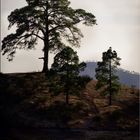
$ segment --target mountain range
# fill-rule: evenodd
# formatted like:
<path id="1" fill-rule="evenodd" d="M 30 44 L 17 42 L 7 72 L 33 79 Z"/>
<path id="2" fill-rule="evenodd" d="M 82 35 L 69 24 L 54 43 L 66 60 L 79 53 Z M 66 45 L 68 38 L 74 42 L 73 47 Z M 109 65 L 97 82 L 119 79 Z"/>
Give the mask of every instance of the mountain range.
<path id="1" fill-rule="evenodd" d="M 119 80 L 121 84 L 126 85 L 130 87 L 140 88 L 140 74 L 135 72 L 130 72 L 130 71 L 119 68 L 116 73 L 119 77 Z M 81 72 L 80 75 L 86 75 L 94 79 L 96 79 L 95 76 L 95 72 L 96 74 L 95 70 L 97 67 L 97 63 L 95 62 L 86 62 L 87 66 L 84 71 Z"/>

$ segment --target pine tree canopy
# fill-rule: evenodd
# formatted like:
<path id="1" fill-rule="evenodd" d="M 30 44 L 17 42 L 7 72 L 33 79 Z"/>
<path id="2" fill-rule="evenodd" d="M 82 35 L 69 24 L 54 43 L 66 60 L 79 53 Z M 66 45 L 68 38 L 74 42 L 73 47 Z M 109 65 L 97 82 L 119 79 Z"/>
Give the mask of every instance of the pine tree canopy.
<path id="1" fill-rule="evenodd" d="M 2 46 L 3 54 L 7 54 L 7 56 L 8 60 L 12 60 L 15 54 L 17 49 L 26 49 L 28 50 L 34 48 L 37 44 L 39 39 L 44 42 L 44 48 L 43 46 L 44 55 L 43 60 L 44 58 L 44 71 L 49 69 L 48 68 L 48 61 L 49 57 L 48 55 L 49 51 L 54 51 L 62 49 L 68 45 L 64 44 L 68 44 L 71 46 L 76 46 L 76 47 L 80 46 L 80 40 L 83 35 L 78 27 L 78 24 L 81 23 L 85 24 L 87 26 L 91 26 L 97 23 L 94 15 L 85 11 L 86 10 L 80 9 L 74 9 L 70 7 L 70 1 L 68 0 L 26 0 L 27 4 L 28 5 L 22 8 L 16 9 L 13 11 L 11 13 L 8 17 L 9 25 L 9 30 L 12 26 L 16 27 L 16 29 L 15 33 L 12 33 L 5 37 L 2 42 Z"/>
<path id="2" fill-rule="evenodd" d="M 71 76 L 76 75 L 74 76 L 78 76 L 78 75 L 80 71 L 81 70 L 82 70 L 86 67 L 86 63 L 82 62 L 83 63 L 79 63 L 79 59 L 77 53 L 78 52 L 75 52 L 72 48 L 68 47 L 65 48 L 54 57 L 54 63 L 52 65 L 52 70 L 53 70 L 59 73 L 67 74 L 67 73 Z M 69 78 L 71 78 L 70 76 Z"/>
<path id="3" fill-rule="evenodd" d="M 97 63 L 97 67 L 95 71 L 96 71 L 96 76 L 95 74 L 97 81 L 96 88 L 98 89 L 102 89 L 102 93 L 103 95 L 107 95 L 110 94 L 110 96 L 113 94 L 118 92 L 120 86 L 119 82 L 119 78 L 116 73 L 117 68 L 120 64 L 120 62 L 121 58 L 119 58 L 116 51 L 112 51 L 112 50 L 111 46 L 106 52 L 103 52 L 102 57 L 102 61 Z M 111 105 L 111 100 L 110 103 Z"/>

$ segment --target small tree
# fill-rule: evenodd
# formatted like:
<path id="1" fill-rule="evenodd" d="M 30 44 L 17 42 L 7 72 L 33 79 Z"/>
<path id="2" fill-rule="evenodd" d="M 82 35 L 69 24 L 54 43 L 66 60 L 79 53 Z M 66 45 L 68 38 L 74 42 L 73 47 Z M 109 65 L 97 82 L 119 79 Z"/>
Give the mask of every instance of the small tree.
<path id="1" fill-rule="evenodd" d="M 82 62 L 83 63 L 79 63 L 79 59 L 77 55 L 77 51 L 76 53 L 72 48 L 68 47 L 65 48 L 54 57 L 54 64 L 53 62 L 51 70 L 55 72 L 61 76 L 61 85 L 63 85 L 64 89 L 65 94 L 66 92 L 66 104 L 69 104 L 69 94 L 75 91 L 73 90 L 74 88 L 76 92 L 76 87 L 78 90 L 78 83 L 79 83 L 78 79 L 80 79 L 79 76 L 79 72 L 85 68 L 86 67 L 86 63 Z"/>
<path id="2" fill-rule="evenodd" d="M 116 51 L 112 51 L 112 50 L 111 46 L 107 51 L 108 52 L 103 52 L 102 61 L 97 63 L 97 67 L 98 66 L 95 71 L 96 71 L 96 78 L 98 81 L 96 85 L 97 90 L 102 88 L 102 93 L 104 93 L 104 95 L 108 95 L 109 93 L 109 105 L 113 104 L 112 103 L 112 94 L 117 93 L 119 89 L 120 85 L 118 79 L 119 81 L 119 77 L 118 77 L 115 72 L 117 67 L 118 66 L 120 65 L 119 61 L 122 59 L 118 57 Z"/>

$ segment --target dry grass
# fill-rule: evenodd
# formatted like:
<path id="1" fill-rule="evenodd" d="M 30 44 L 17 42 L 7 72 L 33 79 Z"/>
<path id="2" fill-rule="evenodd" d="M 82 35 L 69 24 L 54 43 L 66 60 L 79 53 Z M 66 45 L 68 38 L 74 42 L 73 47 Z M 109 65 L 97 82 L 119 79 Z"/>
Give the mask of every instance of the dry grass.
<path id="1" fill-rule="evenodd" d="M 127 126 L 128 124 L 131 128 L 132 123 L 134 123 L 134 125 L 138 123 L 137 117 L 137 110 L 134 110 L 133 104 L 138 103 L 139 97 L 139 90 L 126 87 L 122 87 L 118 95 L 117 95 L 113 98 L 113 102 L 112 106 L 108 106 L 108 98 L 100 95 L 100 93 L 95 89 L 96 81 L 92 80 L 86 86 L 86 90 L 82 91 L 80 96 L 74 96 L 77 94 L 70 95 L 70 105 L 73 107 L 79 104 L 83 105 L 83 108 L 80 108 L 80 110 L 71 114 L 71 115 L 76 116 L 76 117 L 68 122 L 69 126 L 72 127 L 89 127 L 89 122 L 90 126 L 96 127 L 98 126 L 94 126 L 94 118 L 99 116 L 98 120 L 103 120 L 104 121 L 100 123 L 106 122 L 102 125 L 108 125 L 107 122 L 108 124 L 109 115 L 114 115 L 113 113 L 119 111 L 117 112 L 124 111 L 123 118 L 115 121 L 119 121 L 119 124 L 123 124 L 124 119 L 128 118 L 128 123 L 126 120 L 124 124 Z M 49 92 L 48 84 L 50 80 L 46 78 L 44 74 L 40 73 L 30 73 L 26 74 L 13 74 L 5 75 L 5 84 L 7 84 L 2 86 L 4 87 L 6 86 L 6 88 L 3 88 L 3 93 L 7 93 L 8 97 L 12 97 L 13 99 L 9 98 L 10 99 L 6 98 L 5 102 L 9 102 L 14 99 L 17 97 L 16 103 L 14 100 L 15 107 L 14 105 L 12 109 L 9 105 L 8 109 L 18 110 L 17 114 L 23 113 L 28 114 L 35 114 L 31 116 L 29 116 L 34 118 L 36 114 L 36 110 L 45 110 L 49 107 L 55 103 L 58 104 L 61 102 L 65 103 L 65 97 L 64 92 L 57 96 L 54 96 L 53 93 Z M 90 123 L 91 120 L 92 121 L 93 119 L 93 123 Z M 134 120 L 133 122 L 130 120 Z"/>

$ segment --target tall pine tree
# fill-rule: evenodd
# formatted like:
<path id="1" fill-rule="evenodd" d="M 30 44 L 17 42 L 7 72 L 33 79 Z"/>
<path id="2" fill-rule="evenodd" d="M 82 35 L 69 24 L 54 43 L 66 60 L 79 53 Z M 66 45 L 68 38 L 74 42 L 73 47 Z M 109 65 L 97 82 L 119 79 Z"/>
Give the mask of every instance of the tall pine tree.
<path id="1" fill-rule="evenodd" d="M 96 86 L 97 89 L 102 89 L 102 93 L 105 95 L 109 95 L 109 105 L 113 104 L 112 103 L 112 95 L 118 92 L 120 86 L 119 82 L 119 78 L 116 74 L 116 70 L 118 65 L 119 67 L 120 63 L 119 61 L 122 59 L 117 56 L 117 52 L 116 51 L 112 51 L 112 50 L 111 46 L 107 51 L 108 52 L 103 52 L 102 59 L 102 61 L 97 63 L 97 67 L 95 71 L 96 71 L 96 76 L 95 74 L 97 81 L 98 79 Z"/>
<path id="2" fill-rule="evenodd" d="M 82 23 L 88 26 L 92 26 L 92 25 L 96 24 L 95 16 L 93 14 L 89 13 L 82 9 L 72 9 L 70 6 L 70 1 L 68 0 L 26 0 L 27 4 L 28 5 L 24 7 L 19 9 L 14 10 L 8 17 L 9 23 L 9 29 L 13 26 L 15 25 L 17 29 L 15 33 L 12 33 L 5 37 L 2 42 L 2 46 L 3 54 L 7 54 L 9 60 L 12 60 L 15 54 L 17 49 L 31 49 L 35 47 L 38 42 L 39 38 L 44 44 L 43 50 L 44 54 L 43 60 L 44 60 L 43 68 L 43 72 L 47 72 L 48 70 L 49 51 L 52 51 L 61 49 L 65 47 L 65 42 L 69 43 L 69 45 L 74 46 L 79 46 L 80 40 L 83 36 L 79 28 L 77 27 L 78 23 Z"/>

